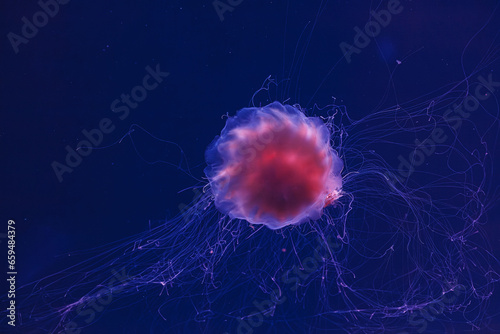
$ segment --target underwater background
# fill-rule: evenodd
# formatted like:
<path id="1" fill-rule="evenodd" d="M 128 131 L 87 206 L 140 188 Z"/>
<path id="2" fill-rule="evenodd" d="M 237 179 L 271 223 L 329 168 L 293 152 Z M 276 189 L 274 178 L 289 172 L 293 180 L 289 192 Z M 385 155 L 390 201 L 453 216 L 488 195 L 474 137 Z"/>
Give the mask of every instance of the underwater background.
<path id="1" fill-rule="evenodd" d="M 3 34 L 0 68 L 0 145 L 1 167 L 0 179 L 1 253 L 7 252 L 6 226 L 9 219 L 16 220 L 17 282 L 19 286 L 45 277 L 85 258 L 86 251 L 142 232 L 173 218 L 195 198 L 204 185 L 205 149 L 224 126 L 227 115 L 232 116 L 241 108 L 278 101 L 299 105 L 310 112 L 319 113 L 313 106 L 344 105 L 351 119 L 359 119 L 373 112 L 432 94 L 448 85 L 462 82 L 469 73 L 500 81 L 500 13 L 497 1 L 400 1 L 401 8 L 370 42 L 347 60 L 340 43 L 354 44 L 357 26 L 363 28 L 373 12 L 387 9 L 388 1 L 156 1 L 61 1 L 49 10 L 47 22 L 35 28 L 23 27 L 50 1 L 2 1 L 0 26 Z M 128 306 L 103 312 L 83 333 L 183 333 L 182 324 L 196 322 L 191 313 L 173 309 L 168 321 L 161 321 L 157 312 L 140 293 L 125 302 Z M 492 254 L 500 256 L 500 210 L 498 204 L 499 171 L 496 167 L 488 178 L 489 211 L 482 227 L 489 238 Z M 102 138 L 94 137 L 98 146 L 68 168 L 66 158 L 93 129 L 104 129 Z M 496 290 L 489 302 L 481 333 L 500 332 L 500 299 Z M 208 325 L 199 327 L 199 333 L 237 333 L 222 317 L 214 316 Z M 493 131 L 485 135 L 494 168 L 500 164 L 497 132 Z M 260 327 L 254 333 L 294 333 L 293 329 L 281 322 Z M 438 319 L 430 325 L 450 333 L 469 333 L 471 327 L 463 323 L 441 329 Z M 469 118 L 479 128 L 486 129 L 492 122 L 478 111 Z M 494 115 L 498 109 L 499 89 L 484 104 Z M 1 333 L 23 333 L 22 328 L 12 330 L 4 317 L 0 321 Z M 252 98 L 269 76 L 278 84 Z M 132 93 L 146 95 L 137 102 L 128 104 L 120 99 Z M 400 152 L 382 151 L 381 155 L 394 156 L 387 161 L 396 168 Z M 137 89 L 149 73 L 151 90 Z M 344 332 L 341 327 L 317 333 Z M 245 285 L 232 293 L 245 294 Z M 436 173 L 447 166 L 432 166 Z M 461 83 L 459 89 L 465 92 L 468 85 Z M 376 269 L 366 266 L 366 274 Z"/>

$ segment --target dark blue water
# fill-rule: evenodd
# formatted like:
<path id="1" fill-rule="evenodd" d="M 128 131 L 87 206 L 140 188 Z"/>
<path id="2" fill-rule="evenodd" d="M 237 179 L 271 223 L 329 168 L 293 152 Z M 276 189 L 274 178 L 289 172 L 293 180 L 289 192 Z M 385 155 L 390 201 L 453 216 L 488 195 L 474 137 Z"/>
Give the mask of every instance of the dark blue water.
<path id="1" fill-rule="evenodd" d="M 337 103 L 346 106 L 350 117 L 358 119 L 378 110 L 423 97 L 443 94 L 443 87 L 461 83 L 469 74 L 471 82 L 477 82 L 479 74 L 500 82 L 500 13 L 496 1 L 401 1 L 401 11 L 392 15 L 386 26 L 348 61 L 342 53 L 340 43 L 354 44 L 356 26 L 363 28 L 370 19 L 370 12 L 388 9 L 386 1 L 219 1 L 217 10 L 211 1 L 190 2 L 182 1 L 73 1 L 45 8 L 53 16 L 37 14 L 44 7 L 35 1 L 4 1 L 1 5 L 2 56 L 1 60 L 0 139 L 1 170 L 0 183 L 0 232 L 6 233 L 7 219 L 16 220 L 17 281 L 22 285 L 63 269 L 73 262 L 66 254 L 99 246 L 143 231 L 177 215 L 184 204 L 194 199 L 195 192 L 186 188 L 203 185 L 204 150 L 225 124 L 224 116 L 252 104 L 251 99 L 270 75 L 279 85 L 256 96 L 255 104 L 265 104 L 276 100 L 309 108 Z M 172 305 L 174 314 L 167 326 L 139 295 L 127 302 L 129 307 L 102 314 L 84 333 L 150 333 L 183 332 L 183 324 L 192 322 L 189 299 Z M 491 243 L 494 254 L 500 255 L 500 212 L 495 199 L 500 178 L 498 171 L 490 171 L 487 183 L 489 211 L 482 228 Z M 495 131 L 485 131 L 492 121 L 478 111 L 469 118 L 484 135 L 494 167 L 498 162 L 498 122 Z M 498 293 L 492 297 L 479 333 L 500 332 L 499 302 Z M 215 317 L 208 325 L 197 327 L 200 333 L 236 332 L 235 328 L 226 327 L 227 318 Z M 294 333 L 294 328 L 282 323 L 270 323 L 256 329 L 254 333 Z M 84 156 L 74 151 L 86 137 L 85 132 L 94 133 L 94 149 Z M 483 103 L 492 115 L 497 112 L 500 87 Z M 447 323 L 446 332 L 465 333 L 471 326 Z M 23 333 L 22 328 L 13 329 L 0 319 L 3 333 Z M 317 330 L 320 334 L 342 332 L 340 327 Z M 148 134 L 181 145 L 183 154 L 172 144 L 166 144 Z M 121 94 L 138 96 L 137 103 L 126 98 Z M 396 168 L 399 161 L 395 155 L 389 162 Z M 1 252 L 6 253 L 6 238 L 2 238 Z M 133 124 L 140 125 L 132 134 L 127 135 Z M 462 83 L 458 89 L 465 93 L 467 86 Z M 167 163 L 149 164 L 157 159 Z M 35 16 L 39 27 L 32 25 Z"/>

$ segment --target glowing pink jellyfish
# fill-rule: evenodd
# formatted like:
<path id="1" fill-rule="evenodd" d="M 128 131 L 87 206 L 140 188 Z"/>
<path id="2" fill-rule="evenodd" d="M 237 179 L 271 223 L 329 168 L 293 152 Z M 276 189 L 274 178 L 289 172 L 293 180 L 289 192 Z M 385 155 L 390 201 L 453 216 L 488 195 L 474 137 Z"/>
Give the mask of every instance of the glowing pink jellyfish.
<path id="1" fill-rule="evenodd" d="M 246 108 L 238 111 L 236 116 L 229 118 L 220 136 L 216 137 L 207 149 L 206 158 L 208 167 L 204 170 L 209 180 L 217 209 L 232 218 L 243 219 L 253 224 L 264 224 L 272 229 L 278 229 L 291 224 L 299 224 L 310 219 L 315 220 L 320 218 L 324 207 L 334 203 L 341 195 L 342 179 L 340 173 L 344 164 L 330 145 L 330 132 L 324 123 L 317 117 L 307 117 L 296 107 L 275 102 L 260 108 Z"/>

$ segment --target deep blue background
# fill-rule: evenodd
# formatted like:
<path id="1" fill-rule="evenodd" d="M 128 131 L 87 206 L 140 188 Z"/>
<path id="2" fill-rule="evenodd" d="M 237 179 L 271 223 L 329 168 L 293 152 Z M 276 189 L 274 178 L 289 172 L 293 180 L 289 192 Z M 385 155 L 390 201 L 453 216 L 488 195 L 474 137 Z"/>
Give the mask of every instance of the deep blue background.
<path id="1" fill-rule="evenodd" d="M 386 2 L 364 1 L 329 1 L 316 22 L 320 1 L 244 1 L 220 21 L 210 1 L 73 1 L 61 6 L 59 13 L 15 54 L 6 36 L 8 32 L 20 33 L 22 16 L 30 17 L 40 9 L 36 1 L 8 1 L 1 2 L 0 123 L 0 214 L 2 227 L 9 218 L 18 223 L 18 278 L 23 284 L 65 267 L 62 257 L 74 250 L 85 249 L 135 234 L 148 228 L 150 219 L 153 223 L 177 215 L 180 203 L 189 203 L 194 194 L 190 191 L 178 194 L 181 189 L 200 184 L 195 178 L 203 178 L 204 150 L 225 123 L 221 116 L 247 106 L 253 94 L 268 76 L 291 79 L 291 90 L 285 94 L 280 88 L 273 98 L 307 106 L 330 104 L 332 96 L 347 107 L 351 117 L 359 118 L 377 109 L 419 97 L 449 83 L 464 79 L 462 63 L 469 73 L 484 57 L 489 46 L 499 47 L 500 14 L 495 12 L 497 1 L 402 1 L 404 9 L 377 38 L 378 47 L 373 42 L 349 63 L 342 59 L 330 75 L 326 75 L 342 56 L 339 42 L 353 43 L 353 26 L 362 26 L 368 21 L 370 9 L 386 8 Z M 141 160 L 127 137 L 121 144 L 94 151 L 60 184 L 51 167 L 53 161 L 64 162 L 66 145 L 73 147 L 82 139 L 81 130 L 96 128 L 105 116 L 113 120 L 116 130 L 104 138 L 103 145 L 111 145 L 125 135 L 132 124 L 138 124 L 160 138 L 178 143 L 184 150 L 194 178 L 173 167 L 162 164 L 150 165 Z M 146 67 L 158 65 L 171 74 L 122 122 L 109 108 L 112 101 L 142 82 Z M 141 134 L 136 135 L 139 151 L 144 157 L 177 163 L 180 155 L 170 146 L 165 147 Z M 493 208 L 487 228 L 496 252 L 500 255 L 499 210 Z M 94 324 L 94 333 L 104 333 L 106 327 L 117 333 L 124 331 L 119 316 L 110 315 Z M 385 95 L 396 60 L 404 60 L 394 77 L 395 90 Z M 466 45 L 488 20 L 492 20 L 466 50 L 463 62 L 461 58 Z M 137 316 L 136 328 L 148 328 L 148 317 Z M 302 53 L 308 41 L 307 53 L 292 67 L 295 50 Z M 500 78 L 500 63 L 494 62 L 487 71 Z M 302 31 L 308 36 L 315 23 L 310 39 L 298 39 Z M 498 173 L 491 183 L 498 185 Z M 481 117 L 473 121 L 481 125 Z M 313 95 L 326 77 L 317 94 Z"/>

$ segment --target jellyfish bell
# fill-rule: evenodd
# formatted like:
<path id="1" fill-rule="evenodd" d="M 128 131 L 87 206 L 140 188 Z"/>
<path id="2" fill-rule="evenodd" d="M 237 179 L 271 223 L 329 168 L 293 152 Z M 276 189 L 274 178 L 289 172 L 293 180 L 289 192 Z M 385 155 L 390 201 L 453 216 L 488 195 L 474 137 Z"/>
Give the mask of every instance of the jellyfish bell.
<path id="1" fill-rule="evenodd" d="M 288 225 L 319 219 L 322 215 L 324 207 L 335 203 L 341 195 L 342 183 L 341 172 L 344 164 L 330 144 L 330 131 L 323 121 L 316 117 L 308 117 L 296 107 L 275 102 L 263 107 L 245 108 L 239 111 L 236 116 L 229 118 L 220 136 L 216 137 L 206 150 L 207 167 L 204 172 L 208 177 L 215 204 L 218 210 L 232 218 L 245 220 L 253 224 L 263 224 L 272 229 L 278 229 Z"/>

